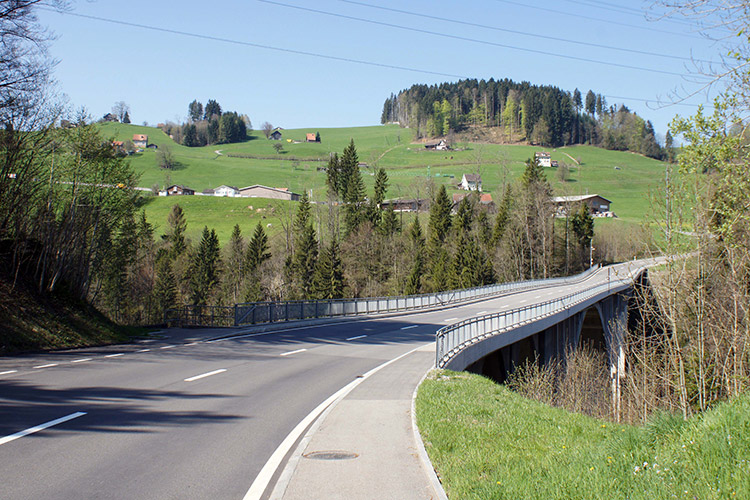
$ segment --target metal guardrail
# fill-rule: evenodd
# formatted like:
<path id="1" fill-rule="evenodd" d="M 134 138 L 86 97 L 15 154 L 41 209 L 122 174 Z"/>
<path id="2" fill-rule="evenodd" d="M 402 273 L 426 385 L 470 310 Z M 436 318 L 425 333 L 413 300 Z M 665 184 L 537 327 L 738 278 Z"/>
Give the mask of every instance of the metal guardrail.
<path id="1" fill-rule="evenodd" d="M 165 311 L 165 323 L 169 325 L 192 326 L 239 326 L 322 318 L 390 313 L 440 307 L 493 296 L 509 292 L 529 289 L 541 286 L 552 286 L 567 283 L 576 283 L 586 279 L 600 267 L 596 266 L 578 275 L 570 277 L 514 282 L 428 294 L 367 298 L 243 303 L 231 307 L 209 306 L 185 306 Z"/>
<path id="2" fill-rule="evenodd" d="M 605 291 L 611 291 L 613 287 L 617 288 L 621 285 L 632 284 L 634 278 L 640 274 L 644 268 L 640 267 L 629 272 L 627 278 L 618 278 L 559 298 L 518 308 L 468 319 L 442 328 L 436 332 L 436 367 L 442 368 L 458 353 L 467 346 L 487 338 L 513 329 L 528 323 L 539 320 L 567 309 Z"/>

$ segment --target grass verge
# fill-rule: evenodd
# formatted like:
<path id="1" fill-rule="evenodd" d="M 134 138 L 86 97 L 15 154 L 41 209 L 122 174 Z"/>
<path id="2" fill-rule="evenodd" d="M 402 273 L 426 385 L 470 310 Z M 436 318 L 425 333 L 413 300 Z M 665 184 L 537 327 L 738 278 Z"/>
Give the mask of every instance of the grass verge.
<path id="1" fill-rule="evenodd" d="M 660 415 L 642 427 L 613 424 L 548 406 L 524 398 L 504 387 L 477 375 L 436 370 L 420 387 L 416 403 L 417 420 L 427 451 L 448 495 L 452 499 L 715 499 L 750 498 L 750 394 L 720 405 L 687 421 L 671 415 Z"/>

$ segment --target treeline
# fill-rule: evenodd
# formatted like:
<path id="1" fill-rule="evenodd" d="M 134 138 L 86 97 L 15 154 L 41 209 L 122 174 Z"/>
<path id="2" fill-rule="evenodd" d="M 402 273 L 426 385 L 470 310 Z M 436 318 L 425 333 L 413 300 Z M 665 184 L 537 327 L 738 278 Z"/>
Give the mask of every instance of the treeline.
<path id="1" fill-rule="evenodd" d="M 495 80 L 467 80 L 430 86 L 419 84 L 392 95 L 385 100 L 380 123 L 396 122 L 417 131 L 417 137 L 431 137 L 448 135 L 472 127 L 499 127 L 510 142 L 524 140 L 532 143 L 553 147 L 575 144 L 588 144 L 616 150 L 628 150 L 661 160 L 666 153 L 656 140 L 653 125 L 624 106 L 609 106 L 604 96 L 589 90 L 584 97 L 578 89 L 571 93 L 553 86 L 538 86 L 525 82 L 517 83 L 509 79 Z"/>
<path id="2" fill-rule="evenodd" d="M 507 188 L 496 212 L 481 204 L 476 194 L 467 195 L 455 206 L 444 186 L 434 188 L 429 214 L 424 222 L 413 213 L 406 223 L 392 209 L 381 206 L 388 188 L 388 177 L 384 169 L 377 170 L 372 196 L 367 198 L 353 141 L 340 153 L 331 156 L 327 170 L 329 204 L 312 204 L 304 193 L 294 212 L 284 224 L 284 233 L 271 242 L 260 222 L 248 237 L 236 225 L 228 243 L 221 249 L 214 231 L 204 226 L 201 240 L 195 245 L 185 237 L 188 221 L 179 205 L 174 206 L 168 218 L 165 233 L 154 242 L 148 224 L 141 220 L 130 234 L 144 239 L 130 243 L 135 256 L 143 250 L 148 258 L 134 258 L 121 268 L 126 278 L 97 299 L 97 304 L 113 317 L 134 321 L 151 317 L 159 319 L 164 310 L 184 304 L 225 305 L 248 301 L 318 299 L 427 293 L 490 284 L 499 281 L 544 277 L 581 270 L 587 265 L 589 245 L 593 236 L 593 221 L 585 205 L 575 210 L 569 224 L 555 223 L 550 202 L 551 189 L 539 164 L 530 159 L 522 179 Z M 146 277 L 147 289 L 134 285 Z"/>
<path id="3" fill-rule="evenodd" d="M 247 115 L 231 111 L 223 111 L 219 103 L 213 99 L 209 99 L 205 106 L 200 102 L 195 100 L 188 105 L 188 122 L 181 124 L 168 122 L 162 126 L 162 130 L 176 142 L 189 147 L 199 147 L 209 145 L 241 142 L 247 140 L 247 133 L 252 130 L 252 123 Z"/>

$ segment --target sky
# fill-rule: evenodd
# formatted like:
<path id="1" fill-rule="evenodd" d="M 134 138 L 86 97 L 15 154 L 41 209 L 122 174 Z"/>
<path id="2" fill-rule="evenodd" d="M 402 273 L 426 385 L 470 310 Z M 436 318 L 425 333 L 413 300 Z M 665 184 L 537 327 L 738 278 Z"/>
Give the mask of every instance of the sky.
<path id="1" fill-rule="evenodd" d="M 657 134 L 664 134 L 673 116 L 694 114 L 698 104 L 710 102 L 712 96 L 701 93 L 678 105 L 668 105 L 676 94 L 685 95 L 701 89 L 694 77 L 695 60 L 717 61 L 725 51 L 720 44 L 701 37 L 691 23 L 683 20 L 650 20 L 645 13 L 650 3 L 631 0 L 490 0 L 460 1 L 292 0 L 219 0 L 213 1 L 73 0 L 66 14 L 40 9 L 38 19 L 57 36 L 50 46 L 51 54 L 58 62 L 53 74 L 72 111 L 84 107 L 95 120 L 109 112 L 116 101 L 127 102 L 133 123 L 183 122 L 191 101 L 217 100 L 224 110 L 249 115 L 256 130 L 265 122 L 286 128 L 317 128 L 379 125 L 383 102 L 389 95 L 417 84 L 437 84 L 466 78 L 526 81 L 539 85 L 553 85 L 571 92 L 576 89 L 604 94 L 609 104 L 623 104 L 654 124 Z"/>

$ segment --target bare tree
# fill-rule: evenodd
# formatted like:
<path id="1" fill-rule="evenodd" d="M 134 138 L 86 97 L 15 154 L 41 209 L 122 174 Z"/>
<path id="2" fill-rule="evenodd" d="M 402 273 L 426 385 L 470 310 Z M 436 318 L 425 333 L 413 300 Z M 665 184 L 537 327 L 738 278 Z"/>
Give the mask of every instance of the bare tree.
<path id="1" fill-rule="evenodd" d="M 121 123 L 125 123 L 125 119 L 129 114 L 130 108 L 128 104 L 123 101 L 119 101 L 114 104 L 111 111 L 118 119 Z"/>
<path id="2" fill-rule="evenodd" d="M 176 162 L 172 151 L 170 147 L 166 145 L 157 150 L 156 159 L 157 163 L 160 168 L 166 170 L 171 170 L 175 168 Z"/>
<path id="3" fill-rule="evenodd" d="M 274 129 L 273 125 L 270 123 L 266 121 L 261 125 L 261 129 L 267 139 L 269 138 Z"/>

